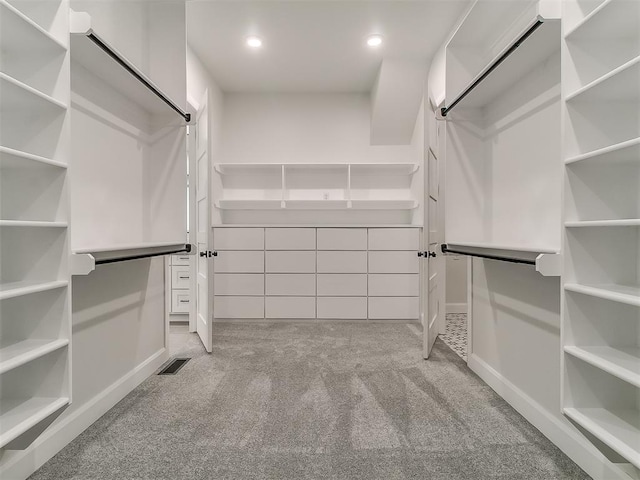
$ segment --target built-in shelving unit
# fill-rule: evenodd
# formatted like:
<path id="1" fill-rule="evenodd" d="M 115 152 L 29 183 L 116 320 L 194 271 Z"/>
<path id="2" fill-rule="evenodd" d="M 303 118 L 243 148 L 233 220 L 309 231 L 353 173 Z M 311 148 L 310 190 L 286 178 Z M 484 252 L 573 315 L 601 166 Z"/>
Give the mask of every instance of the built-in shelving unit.
<path id="1" fill-rule="evenodd" d="M 564 414 L 583 430 L 612 462 L 629 464 L 640 472 L 640 262 L 640 116 L 640 3 L 626 0 L 609 0 L 586 3 L 572 0 L 566 2 L 563 64 L 565 185 L 564 278 L 562 329 Z"/>
<path id="2" fill-rule="evenodd" d="M 399 163 L 310 164 L 306 163 L 258 164 L 226 164 L 220 163 L 213 166 L 217 174 L 214 180 L 219 188 L 214 188 L 214 192 L 219 192 L 213 203 L 216 209 L 228 214 L 234 211 L 263 211 L 280 212 L 307 211 L 311 212 L 334 211 L 356 212 L 363 211 L 410 212 L 420 207 L 415 191 L 414 174 L 420 169 L 418 164 Z M 222 220 L 215 223 L 226 223 Z"/>
<path id="3" fill-rule="evenodd" d="M 68 22 L 67 3 L 63 0 L 38 3 L 37 16 L 31 17 L 33 2 L 17 0 L 0 0 L 0 91 L 0 265 L 0 449 L 22 449 L 32 442 L 35 429 L 42 421 L 45 425 L 71 401 L 70 357 L 71 327 L 69 270 L 69 209 L 67 187 L 69 144 L 69 58 L 67 45 Z"/>

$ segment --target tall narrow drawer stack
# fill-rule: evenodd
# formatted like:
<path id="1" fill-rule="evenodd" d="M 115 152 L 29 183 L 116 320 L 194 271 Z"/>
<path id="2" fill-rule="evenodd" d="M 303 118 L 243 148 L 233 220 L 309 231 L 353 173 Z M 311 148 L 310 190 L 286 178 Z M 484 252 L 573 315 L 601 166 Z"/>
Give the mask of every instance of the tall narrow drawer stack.
<path id="1" fill-rule="evenodd" d="M 213 282 L 214 298 L 214 317 L 222 319 L 259 319 L 264 318 L 264 268 L 265 264 L 264 247 L 264 228 L 216 228 L 213 235 L 213 246 L 217 254 L 214 261 L 214 269 L 215 273 Z"/>
<path id="2" fill-rule="evenodd" d="M 171 314 L 188 314 L 191 301 L 190 294 L 190 256 L 186 255 L 172 255 L 171 258 Z"/>
<path id="3" fill-rule="evenodd" d="M 318 308 L 317 317 L 323 319 L 367 319 L 367 290 L 366 283 L 367 261 L 367 230 L 363 228 L 317 228 L 318 247 L 317 258 L 317 296 Z"/>
<path id="4" fill-rule="evenodd" d="M 368 234 L 368 319 L 419 319 L 420 299 L 420 264 L 416 259 L 420 244 L 419 229 L 393 228 L 370 228 Z"/>

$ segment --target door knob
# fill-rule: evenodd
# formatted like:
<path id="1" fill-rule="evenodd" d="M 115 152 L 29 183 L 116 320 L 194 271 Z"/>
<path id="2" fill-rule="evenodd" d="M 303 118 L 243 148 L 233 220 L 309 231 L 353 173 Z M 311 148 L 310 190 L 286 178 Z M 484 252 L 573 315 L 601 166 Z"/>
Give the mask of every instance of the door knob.
<path id="1" fill-rule="evenodd" d="M 428 257 L 436 257 L 436 253 L 434 252 L 424 252 L 428 254 Z"/>
<path id="2" fill-rule="evenodd" d="M 216 257 L 218 254 L 218 252 L 216 251 L 202 251 L 199 253 L 200 257 Z"/>

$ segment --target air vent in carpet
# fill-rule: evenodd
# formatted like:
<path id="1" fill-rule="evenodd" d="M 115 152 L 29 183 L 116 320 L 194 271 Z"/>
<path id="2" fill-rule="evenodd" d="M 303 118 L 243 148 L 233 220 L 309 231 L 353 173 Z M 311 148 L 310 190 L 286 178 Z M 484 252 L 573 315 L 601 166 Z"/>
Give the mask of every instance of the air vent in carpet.
<path id="1" fill-rule="evenodd" d="M 191 358 L 177 358 L 172 360 L 169 364 L 158 373 L 158 375 L 175 375 Z"/>

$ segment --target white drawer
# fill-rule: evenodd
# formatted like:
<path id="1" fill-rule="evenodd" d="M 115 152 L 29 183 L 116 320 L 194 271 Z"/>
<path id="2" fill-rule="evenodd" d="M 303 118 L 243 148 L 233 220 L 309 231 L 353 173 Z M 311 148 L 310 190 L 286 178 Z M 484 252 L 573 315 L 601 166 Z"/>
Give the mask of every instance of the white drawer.
<path id="1" fill-rule="evenodd" d="M 317 251 L 317 268 L 318 273 L 367 273 L 367 252 L 343 251 Z"/>
<path id="2" fill-rule="evenodd" d="M 172 289 L 190 289 L 190 266 L 172 266 L 171 269 L 172 274 L 171 281 L 171 285 Z"/>
<path id="3" fill-rule="evenodd" d="M 182 266 L 189 265 L 191 256 L 187 255 L 172 255 L 171 260 L 171 264 L 174 266 Z"/>
<path id="4" fill-rule="evenodd" d="M 214 295 L 243 295 L 247 296 L 260 295 L 264 294 L 264 274 L 216 274 L 214 277 Z"/>
<path id="5" fill-rule="evenodd" d="M 368 315 L 369 319 L 390 319 L 411 320 L 419 318 L 419 297 L 368 297 Z"/>
<path id="6" fill-rule="evenodd" d="M 373 228 L 368 230 L 368 250 L 418 250 L 420 245 L 420 233 L 418 228 Z"/>
<path id="7" fill-rule="evenodd" d="M 171 313 L 189 313 L 190 299 L 189 290 L 176 290 L 172 291 L 171 304 Z"/>
<path id="8" fill-rule="evenodd" d="M 319 297 L 317 300 L 317 318 L 324 319 L 367 319 L 367 297 Z"/>
<path id="9" fill-rule="evenodd" d="M 375 252 L 369 252 L 368 261 L 369 273 L 419 273 L 420 269 L 420 259 L 415 251 L 402 251 L 398 252 L 384 251 L 377 251 Z"/>
<path id="10" fill-rule="evenodd" d="M 318 274 L 317 279 L 317 296 L 367 296 L 367 274 Z"/>
<path id="11" fill-rule="evenodd" d="M 316 235 L 315 228 L 266 228 L 265 233 L 265 250 L 316 250 Z"/>
<path id="12" fill-rule="evenodd" d="M 315 273 L 316 269 L 316 251 L 266 251 L 266 272 L 271 273 Z"/>
<path id="13" fill-rule="evenodd" d="M 317 233 L 317 238 L 318 250 L 367 250 L 367 230 L 363 228 L 318 228 Z"/>
<path id="14" fill-rule="evenodd" d="M 216 296 L 214 299 L 214 317 L 220 319 L 238 319 L 242 318 L 253 319 L 260 319 L 264 318 L 264 297 L 238 296 Z"/>
<path id="15" fill-rule="evenodd" d="M 213 238 L 214 250 L 264 250 L 264 229 L 260 228 L 214 228 Z"/>
<path id="16" fill-rule="evenodd" d="M 315 318 L 316 302 L 316 297 L 281 297 L 275 296 L 271 297 L 267 296 L 265 299 L 265 306 L 266 318 L 274 319 L 283 318 L 295 319 L 310 318 Z"/>
<path id="17" fill-rule="evenodd" d="M 216 273 L 260 273 L 264 272 L 264 251 L 220 251 L 214 259 L 214 269 Z"/>
<path id="18" fill-rule="evenodd" d="M 316 281 L 315 274 L 266 274 L 266 295 L 293 296 L 315 296 L 316 292 Z"/>
<path id="19" fill-rule="evenodd" d="M 370 274 L 368 280 L 368 292 L 369 296 L 382 297 L 382 296 L 391 297 L 400 297 L 419 296 L 420 283 L 418 274 Z"/>

